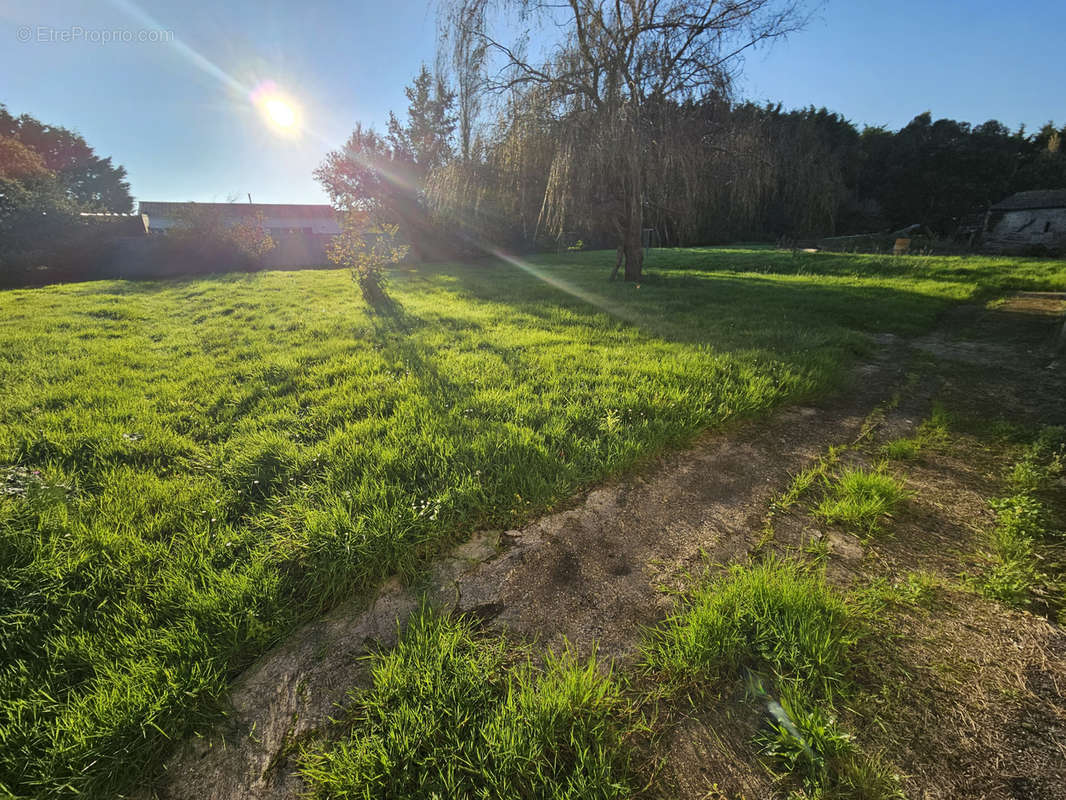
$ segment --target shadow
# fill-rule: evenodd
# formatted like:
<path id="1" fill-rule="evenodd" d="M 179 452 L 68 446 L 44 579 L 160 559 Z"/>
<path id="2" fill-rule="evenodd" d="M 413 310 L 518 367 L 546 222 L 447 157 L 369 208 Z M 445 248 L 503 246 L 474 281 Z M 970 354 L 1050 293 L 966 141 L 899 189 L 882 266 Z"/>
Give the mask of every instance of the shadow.
<path id="1" fill-rule="evenodd" d="M 557 326 L 564 317 L 568 324 L 598 328 L 637 329 L 642 335 L 682 343 L 708 343 L 724 349 L 750 349 L 766 342 L 780 348 L 783 330 L 791 327 L 839 335 L 841 328 L 861 333 L 890 332 L 906 336 L 926 331 L 956 298 L 913 287 L 894 287 L 858 282 L 836 281 L 821 283 L 811 276 L 782 276 L 724 272 L 687 274 L 680 270 L 650 271 L 640 284 L 609 282 L 598 267 L 571 263 L 536 267 L 550 278 L 562 278 L 582 293 L 579 297 L 505 263 L 468 268 L 461 265 L 445 265 L 420 271 L 419 283 L 462 299 L 507 305 L 510 321 L 535 327 Z"/>

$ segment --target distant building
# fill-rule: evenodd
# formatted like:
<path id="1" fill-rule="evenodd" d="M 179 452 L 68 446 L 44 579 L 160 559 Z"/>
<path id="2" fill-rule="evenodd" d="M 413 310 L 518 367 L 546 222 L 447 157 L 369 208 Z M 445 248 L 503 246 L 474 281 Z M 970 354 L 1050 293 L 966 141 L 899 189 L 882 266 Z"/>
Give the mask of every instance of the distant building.
<path id="1" fill-rule="evenodd" d="M 327 248 L 330 242 L 341 230 L 335 211 L 330 205 L 235 203 L 148 202 L 139 202 L 139 211 L 147 220 L 149 234 L 162 233 L 183 225 L 188 218 L 196 213 L 218 214 L 229 225 L 261 217 L 263 227 L 275 242 L 275 247 L 262 259 L 265 267 L 303 267 L 328 265 Z"/>
<path id="2" fill-rule="evenodd" d="M 983 235 L 984 248 L 992 252 L 1011 253 L 1043 252 L 1066 253 L 1066 189 L 1019 192 L 992 206 L 986 217 Z"/>
<path id="3" fill-rule="evenodd" d="M 216 214 L 235 223 L 262 215 L 264 228 L 274 235 L 291 234 L 295 233 L 335 235 L 341 233 L 334 209 L 328 205 L 271 204 L 255 203 L 197 203 L 175 202 L 146 202 L 139 202 L 139 213 L 148 217 L 149 232 L 164 231 L 181 225 L 184 218 L 193 211 Z"/>
<path id="4" fill-rule="evenodd" d="M 117 237 L 144 237 L 148 231 L 148 221 L 142 214 L 129 214 L 102 212 L 81 212 L 79 216 L 85 222 L 95 225 Z"/>

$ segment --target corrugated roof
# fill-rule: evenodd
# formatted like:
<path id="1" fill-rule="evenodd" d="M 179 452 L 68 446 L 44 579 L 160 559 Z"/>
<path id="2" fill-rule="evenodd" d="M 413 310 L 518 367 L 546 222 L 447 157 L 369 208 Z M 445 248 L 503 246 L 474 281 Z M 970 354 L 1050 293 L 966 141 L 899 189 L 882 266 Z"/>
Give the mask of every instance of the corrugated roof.
<path id="1" fill-rule="evenodd" d="M 1066 189 L 1058 190 L 1040 190 L 1019 192 L 1010 196 L 991 207 L 994 210 L 999 211 L 1066 207 Z"/>
<path id="2" fill-rule="evenodd" d="M 174 216 L 191 209 L 210 211 L 231 217 L 245 217 L 260 214 L 266 217 L 334 218 L 335 212 L 332 206 L 323 204 L 287 204 L 164 202 L 142 201 L 139 205 L 139 213 L 158 216 Z"/>

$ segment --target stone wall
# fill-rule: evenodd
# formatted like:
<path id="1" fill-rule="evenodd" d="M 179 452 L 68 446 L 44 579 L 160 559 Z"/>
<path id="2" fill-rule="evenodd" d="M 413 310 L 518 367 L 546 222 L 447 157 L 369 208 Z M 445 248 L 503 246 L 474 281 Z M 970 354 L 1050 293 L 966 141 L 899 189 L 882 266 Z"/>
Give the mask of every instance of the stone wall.
<path id="1" fill-rule="evenodd" d="M 985 248 L 991 252 L 1020 253 L 1042 249 L 1052 252 L 1066 253 L 1066 208 L 998 211 L 991 210 L 983 240 Z"/>

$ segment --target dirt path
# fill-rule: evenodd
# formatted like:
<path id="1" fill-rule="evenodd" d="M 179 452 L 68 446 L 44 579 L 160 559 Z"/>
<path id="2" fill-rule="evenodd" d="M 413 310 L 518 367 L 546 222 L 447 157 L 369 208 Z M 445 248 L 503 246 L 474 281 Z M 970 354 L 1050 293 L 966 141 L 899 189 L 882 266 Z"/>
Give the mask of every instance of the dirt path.
<path id="1" fill-rule="evenodd" d="M 480 533 L 435 566 L 425 588 L 433 601 L 482 618 L 488 626 L 551 647 L 571 646 L 581 653 L 598 652 L 623 664 L 635 658 L 641 629 L 666 615 L 672 601 L 662 586 L 681 586 L 687 571 L 707 562 L 727 563 L 744 559 L 758 545 L 769 501 L 786 487 L 793 476 L 832 445 L 854 442 L 872 411 L 906 386 L 905 398 L 880 424 L 901 434 L 915 427 L 935 393 L 952 390 L 952 381 L 973 395 L 971 368 L 987 372 L 989 363 L 999 365 L 983 404 L 1014 403 L 1021 413 L 1044 414 L 1050 402 L 1061 404 L 1061 367 L 1049 363 L 1045 340 L 1062 298 L 1024 295 L 990 312 L 972 307 L 954 310 L 937 333 L 909 343 L 890 336 L 879 338 L 876 359 L 858 367 L 853 391 L 818 406 L 785 408 L 767 419 L 740 424 L 701 439 L 694 448 L 665 457 L 652 468 L 593 490 L 572 509 L 548 516 L 515 531 Z M 301 790 L 286 757 L 293 741 L 325 726 L 350 687 L 365 679 L 358 656 L 396 641 L 397 623 L 418 606 L 417 592 L 390 583 L 369 608 L 348 604 L 298 631 L 288 642 L 265 656 L 235 683 L 231 696 L 233 711 L 225 730 L 185 745 L 170 762 L 159 796 L 166 798 L 288 798 Z M 766 782 L 728 763 L 747 738 L 740 730 L 735 745 L 714 731 L 714 714 L 678 727 L 672 747 L 678 754 L 666 772 L 679 794 L 704 798 L 712 775 L 731 777 L 736 790 L 752 797 L 766 794 Z M 946 365 L 942 373 L 908 385 L 905 371 L 915 354 Z M 862 548 L 842 540 L 835 546 L 837 569 L 857 569 L 865 555 Z M 799 545 L 805 535 L 784 525 L 778 546 Z"/>

